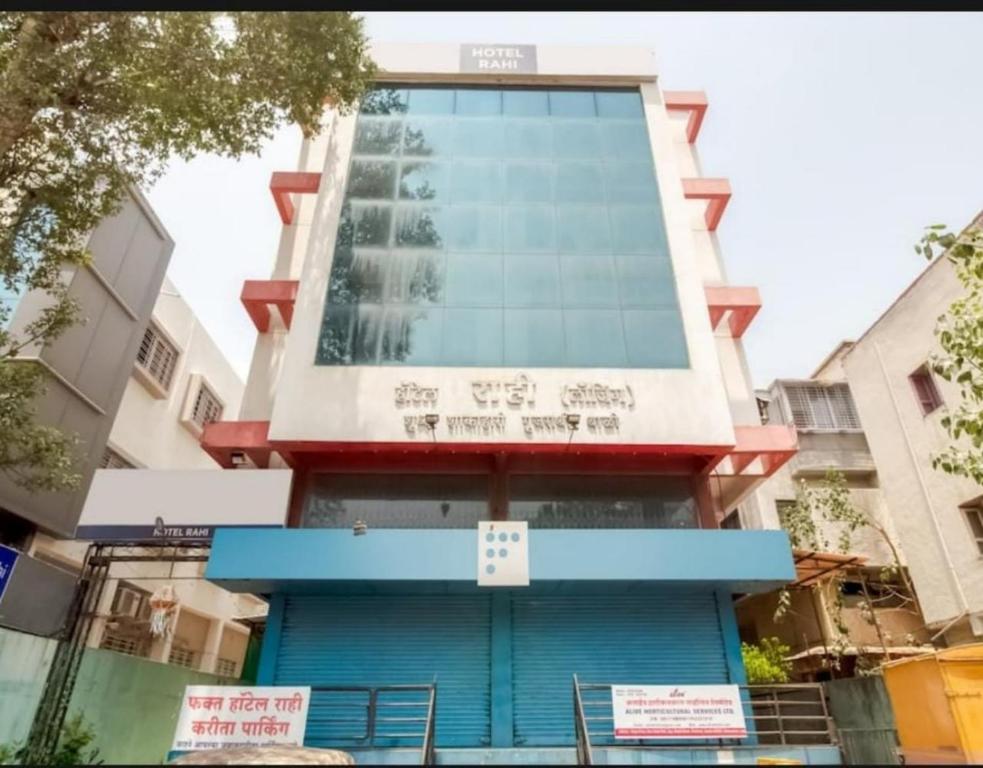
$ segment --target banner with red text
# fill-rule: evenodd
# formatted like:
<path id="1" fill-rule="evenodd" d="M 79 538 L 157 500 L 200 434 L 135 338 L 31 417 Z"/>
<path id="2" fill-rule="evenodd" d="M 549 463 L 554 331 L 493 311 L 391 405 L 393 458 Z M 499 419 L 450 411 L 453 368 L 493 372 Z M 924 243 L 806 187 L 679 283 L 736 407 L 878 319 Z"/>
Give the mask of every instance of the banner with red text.
<path id="1" fill-rule="evenodd" d="M 748 735 L 738 685 L 686 685 L 668 686 L 612 685 L 612 700 L 615 738 L 624 739 L 664 739 L 743 738 Z"/>
<path id="2" fill-rule="evenodd" d="M 172 748 L 173 751 L 189 751 L 236 747 L 276 745 L 303 746 L 311 687 L 203 686 L 186 686 Z"/>

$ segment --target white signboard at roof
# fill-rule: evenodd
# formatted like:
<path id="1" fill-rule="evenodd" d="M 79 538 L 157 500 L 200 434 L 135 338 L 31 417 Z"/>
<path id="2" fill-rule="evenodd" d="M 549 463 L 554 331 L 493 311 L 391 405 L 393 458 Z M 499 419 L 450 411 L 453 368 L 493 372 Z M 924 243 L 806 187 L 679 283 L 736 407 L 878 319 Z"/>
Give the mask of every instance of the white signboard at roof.
<path id="1" fill-rule="evenodd" d="M 286 521 L 293 472 L 288 469 L 246 469 L 216 470 L 102 469 L 96 471 L 80 517 L 76 538 L 105 541 L 184 540 L 206 540 L 212 538 L 215 528 L 238 526 L 263 527 L 283 527 Z"/>
<path id="2" fill-rule="evenodd" d="M 192 751 L 225 748 L 274 745 L 303 746 L 311 691 L 310 687 L 202 686 L 186 686 L 172 748 L 173 751 Z"/>
<path id="3" fill-rule="evenodd" d="M 615 737 L 619 739 L 738 739 L 748 736 L 738 685 L 683 685 L 671 686 L 611 685 Z"/>

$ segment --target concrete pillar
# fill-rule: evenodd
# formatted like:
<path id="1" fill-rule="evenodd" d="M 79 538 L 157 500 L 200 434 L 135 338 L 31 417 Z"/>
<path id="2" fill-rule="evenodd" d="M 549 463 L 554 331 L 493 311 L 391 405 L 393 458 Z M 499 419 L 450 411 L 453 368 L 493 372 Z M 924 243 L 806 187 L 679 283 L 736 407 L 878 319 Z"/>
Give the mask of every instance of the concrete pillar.
<path id="1" fill-rule="evenodd" d="M 100 599 L 96 607 L 96 615 L 92 623 L 86 644 L 89 647 L 98 648 L 102 641 L 106 628 L 107 621 L 111 611 L 113 602 L 120 582 L 115 579 L 107 579 Z"/>
<path id="2" fill-rule="evenodd" d="M 201 659 L 199 666 L 199 671 L 209 673 L 214 673 L 216 668 L 218 656 L 223 635 L 225 622 L 220 618 L 210 621 L 209 626 Z"/>

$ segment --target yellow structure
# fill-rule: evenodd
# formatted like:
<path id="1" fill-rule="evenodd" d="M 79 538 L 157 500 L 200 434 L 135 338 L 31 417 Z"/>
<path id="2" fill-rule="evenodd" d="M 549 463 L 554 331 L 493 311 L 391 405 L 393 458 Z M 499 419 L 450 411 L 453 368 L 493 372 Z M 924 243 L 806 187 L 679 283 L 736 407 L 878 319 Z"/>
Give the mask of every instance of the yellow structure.
<path id="1" fill-rule="evenodd" d="M 942 650 L 914 658 L 901 660 L 883 665 L 884 680 L 892 703 L 900 742 L 907 763 L 983 764 L 983 642 Z"/>

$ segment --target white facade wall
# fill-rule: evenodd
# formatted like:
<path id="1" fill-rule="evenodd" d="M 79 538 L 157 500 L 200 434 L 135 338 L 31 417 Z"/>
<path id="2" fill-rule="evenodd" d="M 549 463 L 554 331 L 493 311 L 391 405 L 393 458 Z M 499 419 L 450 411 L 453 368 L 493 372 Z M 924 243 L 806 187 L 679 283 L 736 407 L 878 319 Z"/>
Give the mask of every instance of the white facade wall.
<path id="1" fill-rule="evenodd" d="M 166 277 L 153 311 L 152 320 L 176 346 L 179 352 L 178 363 L 166 398 L 158 399 L 138 379 L 131 376 L 109 437 L 109 446 L 138 466 L 158 469 L 185 468 L 215 469 L 215 463 L 199 446 L 198 436 L 180 422 L 189 397 L 196 395 L 194 374 L 200 375 L 224 404 L 222 419 L 235 419 L 239 414 L 244 385 L 228 361 L 171 282 Z"/>
<path id="2" fill-rule="evenodd" d="M 845 370 L 879 473 L 881 484 L 899 534 L 927 622 L 939 626 L 958 619 L 948 637 L 968 638 L 971 634 L 965 614 L 983 613 L 983 561 L 960 505 L 979 497 L 983 490 L 971 481 L 948 475 L 931 467 L 931 457 L 948 446 L 948 437 L 940 422 L 946 406 L 924 416 L 907 376 L 940 351 L 934 333 L 937 319 L 964 291 L 950 263 L 943 259 L 934 262 L 872 327 L 845 358 Z M 955 409 L 959 402 L 958 388 L 935 377 L 945 405 Z"/>

